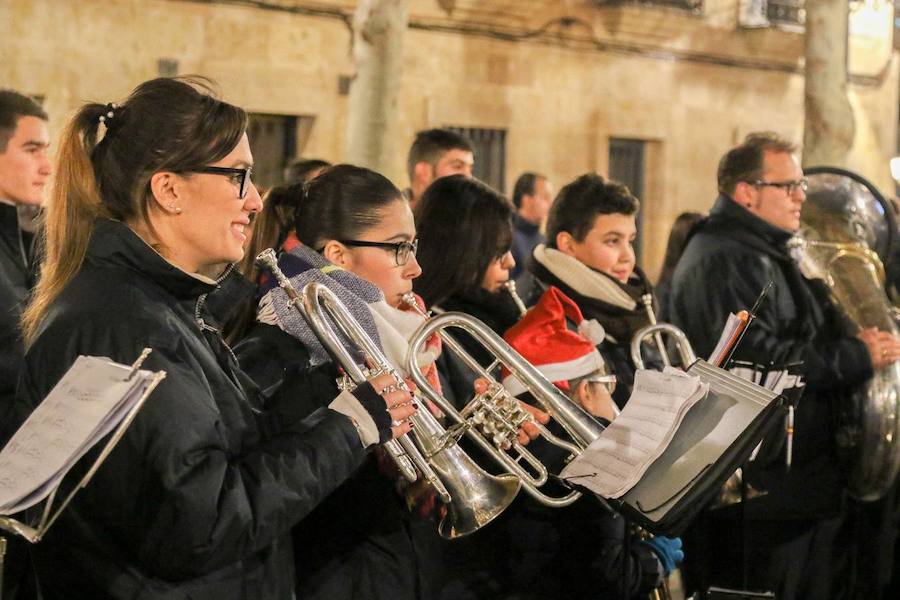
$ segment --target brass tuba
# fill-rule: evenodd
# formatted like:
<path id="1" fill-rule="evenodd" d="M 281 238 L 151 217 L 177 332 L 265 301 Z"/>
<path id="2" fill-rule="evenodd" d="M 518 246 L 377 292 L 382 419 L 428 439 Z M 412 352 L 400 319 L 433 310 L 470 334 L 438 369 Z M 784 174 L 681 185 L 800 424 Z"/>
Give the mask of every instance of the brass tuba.
<path id="1" fill-rule="evenodd" d="M 874 327 L 896 335 L 898 331 L 893 309 L 885 293 L 883 263 L 876 250 L 881 250 L 886 257 L 889 251 L 891 230 L 896 231 L 891 216 L 891 209 L 873 186 L 855 174 L 835 169 L 813 169 L 808 171 L 810 185 L 803 211 L 799 235 L 790 242 L 804 276 L 823 280 L 829 289 L 832 301 L 858 330 Z M 869 381 L 855 389 L 851 396 L 836 406 L 837 444 L 842 463 L 845 469 L 850 493 L 861 500 L 874 500 L 883 496 L 894 482 L 900 469 L 900 364 L 894 363 L 877 371 Z"/>
<path id="2" fill-rule="evenodd" d="M 438 494 L 449 510 L 438 526 L 438 533 L 448 540 L 469 534 L 486 525 L 506 509 L 516 497 L 520 487 L 519 480 L 509 475 L 494 476 L 485 472 L 464 453 L 457 443 L 458 438 L 444 429 L 427 408 L 418 411 L 411 417 L 414 427 L 412 432 L 385 444 L 387 450 L 406 476 L 410 461 Z M 299 294 L 278 267 L 274 250 L 268 249 L 259 255 L 257 262 L 272 272 L 278 283 L 332 357 L 346 372 L 357 386 L 376 374 L 387 373 L 394 375 L 398 387 L 409 391 L 404 379 L 337 296 L 326 286 L 314 282 L 307 284 Z M 365 368 L 359 365 L 338 335 L 338 331 L 360 351 L 368 364 Z M 337 332 L 331 322 L 337 325 Z"/>

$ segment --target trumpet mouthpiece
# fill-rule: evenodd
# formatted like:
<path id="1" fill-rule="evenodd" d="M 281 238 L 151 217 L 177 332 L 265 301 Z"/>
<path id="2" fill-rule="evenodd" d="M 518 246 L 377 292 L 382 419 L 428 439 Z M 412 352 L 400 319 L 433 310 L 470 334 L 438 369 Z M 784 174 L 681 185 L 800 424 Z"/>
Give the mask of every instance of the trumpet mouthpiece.
<path id="1" fill-rule="evenodd" d="M 254 262 L 259 266 L 271 269 L 273 266 L 277 266 L 277 258 L 274 249 L 268 248 L 259 253 Z"/>

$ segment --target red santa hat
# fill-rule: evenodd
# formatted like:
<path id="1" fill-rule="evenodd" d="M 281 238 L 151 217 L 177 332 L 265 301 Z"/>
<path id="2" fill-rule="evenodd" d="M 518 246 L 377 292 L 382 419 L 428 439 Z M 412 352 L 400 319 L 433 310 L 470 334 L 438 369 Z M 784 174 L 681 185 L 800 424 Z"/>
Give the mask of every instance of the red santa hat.
<path id="1" fill-rule="evenodd" d="M 504 339 L 529 362 L 558 387 L 567 390 L 569 380 L 588 375 L 602 368 L 604 363 L 596 347 L 606 337 L 603 328 L 596 320 L 585 320 L 578 306 L 558 288 L 551 286 L 544 293 L 536 305 L 532 307 L 520 321 L 505 333 Z M 503 386 L 515 396 L 526 391 L 523 385 L 514 375 L 504 372 Z M 567 320 L 577 327 L 577 331 L 572 331 L 568 325 Z"/>

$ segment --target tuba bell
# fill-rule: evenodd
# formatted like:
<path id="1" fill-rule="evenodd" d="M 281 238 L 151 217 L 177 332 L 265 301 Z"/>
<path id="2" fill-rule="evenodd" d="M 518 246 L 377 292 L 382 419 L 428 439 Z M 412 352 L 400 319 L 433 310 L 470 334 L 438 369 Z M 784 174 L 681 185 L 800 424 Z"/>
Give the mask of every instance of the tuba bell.
<path id="1" fill-rule="evenodd" d="M 877 250 L 888 256 L 890 246 L 882 232 L 887 227 L 887 240 L 891 230 L 891 209 L 873 186 L 855 174 L 835 169 L 812 169 L 807 172 L 810 184 L 802 214 L 800 234 L 790 242 L 805 277 L 821 279 L 828 287 L 832 301 L 857 330 L 874 327 L 898 335 L 894 309 L 886 296 L 884 268 Z M 876 371 L 870 380 L 854 389 L 850 397 L 835 407 L 837 445 L 850 493 L 861 500 L 874 500 L 883 496 L 894 482 L 900 469 L 900 364 L 894 363 Z"/>
<path id="2" fill-rule="evenodd" d="M 418 411 L 411 417 L 414 427 L 413 431 L 383 445 L 407 478 L 410 462 L 435 490 L 448 509 L 438 528 L 439 535 L 447 539 L 454 539 L 471 533 L 488 524 L 512 503 L 520 488 L 519 480 L 509 475 L 494 476 L 483 471 L 459 446 L 457 437 L 443 428 L 427 408 Z M 397 387 L 409 391 L 404 379 L 333 291 L 318 282 L 307 283 L 299 294 L 278 267 L 274 251 L 270 248 L 259 255 L 257 261 L 272 272 L 278 283 L 332 357 L 345 371 L 356 386 L 376 375 L 390 372 L 395 378 Z M 339 338 L 338 331 L 359 350 L 368 366 L 362 367 Z"/>

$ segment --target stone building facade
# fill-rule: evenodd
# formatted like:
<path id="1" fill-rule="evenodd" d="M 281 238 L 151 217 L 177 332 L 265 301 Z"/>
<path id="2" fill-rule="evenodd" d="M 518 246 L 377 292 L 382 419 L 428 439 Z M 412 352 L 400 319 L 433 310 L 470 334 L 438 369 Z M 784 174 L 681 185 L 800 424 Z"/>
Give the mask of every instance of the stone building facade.
<path id="1" fill-rule="evenodd" d="M 608 174 L 611 148 L 623 142 L 641 152 L 642 258 L 651 275 L 658 271 L 670 223 L 683 210 L 706 210 L 714 199 L 717 157 L 751 130 L 771 129 L 801 141 L 803 126 L 803 36 L 801 27 L 742 27 L 740 12 L 748 0 L 705 0 L 700 11 L 618 0 L 412 0 L 396 133 L 398 151 L 388 176 L 405 187 L 405 150 L 416 130 L 440 125 L 499 131 L 503 166 L 501 184 L 509 191 L 517 175 L 526 169 L 546 173 L 558 187 L 589 169 Z M 339 161 L 344 157 L 348 83 L 352 85 L 349 20 L 354 2 L 339 0 L 0 0 L 0 84 L 43 98 L 55 133 L 80 102 L 120 100 L 136 83 L 163 73 L 198 73 L 216 80 L 224 98 L 262 116 L 257 153 L 276 163 L 265 177 L 272 178 L 284 159 L 293 154 Z M 851 1 L 850 98 L 856 115 L 856 136 L 848 164 L 886 190 L 894 189 L 887 164 L 897 148 L 898 67 L 892 48 L 892 8 L 884 0 Z M 291 130 L 281 138 L 269 135 L 284 124 Z"/>

